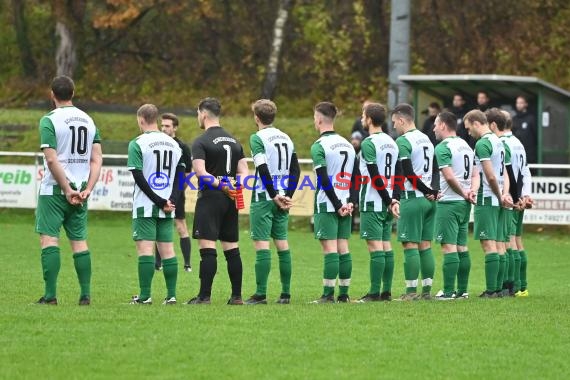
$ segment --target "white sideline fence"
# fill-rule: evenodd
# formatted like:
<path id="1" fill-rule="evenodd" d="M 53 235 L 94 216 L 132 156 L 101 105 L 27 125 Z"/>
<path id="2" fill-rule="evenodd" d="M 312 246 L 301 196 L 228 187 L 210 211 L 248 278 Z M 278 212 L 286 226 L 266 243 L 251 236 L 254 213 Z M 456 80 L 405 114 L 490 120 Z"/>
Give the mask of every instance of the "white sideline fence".
<path id="1" fill-rule="evenodd" d="M 34 160 L 34 164 L 0 164 L 0 207 L 13 208 L 36 208 L 38 188 L 43 172 L 43 154 L 39 152 L 12 152 L 0 151 L 0 157 L 27 157 Z M 570 178 L 566 177 L 546 176 L 535 176 L 532 182 L 532 196 L 535 201 L 534 208 L 525 211 L 524 221 L 528 224 L 541 224 L 570 225 Z M 101 177 L 90 198 L 89 208 L 95 210 L 130 211 L 132 206 L 132 197 L 134 181 L 125 166 L 103 165 Z M 312 215 L 313 201 L 312 189 L 306 187 L 297 191 L 293 200 L 295 205 L 290 214 L 308 216 Z M 528 164 L 531 169 L 570 171 L 570 164 Z M 197 191 L 186 189 L 187 199 L 186 210 L 192 213 Z M 104 159 L 120 159 L 126 161 L 128 155 L 120 154 L 103 154 Z M 312 163 L 311 159 L 299 159 L 299 163 L 304 166 Z M 312 170 L 302 170 L 302 175 L 310 175 L 314 177 Z M 246 211 L 249 197 L 246 192 Z M 248 162 L 252 164 L 252 159 L 248 158 Z"/>

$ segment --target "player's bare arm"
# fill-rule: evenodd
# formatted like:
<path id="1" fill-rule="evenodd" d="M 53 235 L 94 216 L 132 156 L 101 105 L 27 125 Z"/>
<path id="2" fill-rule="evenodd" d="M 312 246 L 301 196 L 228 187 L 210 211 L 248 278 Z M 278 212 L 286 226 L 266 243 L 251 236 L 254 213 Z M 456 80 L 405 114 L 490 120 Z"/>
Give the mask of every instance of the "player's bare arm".
<path id="1" fill-rule="evenodd" d="M 82 203 L 81 197 L 79 191 L 72 189 L 68 180 L 66 176 L 63 168 L 59 162 L 56 150 L 52 148 L 46 147 L 43 151 L 47 165 L 54 178 L 63 191 L 67 199 L 70 204 L 77 205 Z"/>
<path id="2" fill-rule="evenodd" d="M 464 190 L 459 183 L 456 178 L 453 171 L 452 167 L 447 167 L 439 168 L 444 178 L 454 192 L 461 196 L 466 200 L 469 201 L 469 197 L 470 191 Z"/>
<path id="3" fill-rule="evenodd" d="M 89 178 L 87 184 L 86 189 L 81 192 L 81 198 L 84 200 L 88 199 L 93 189 L 99 178 L 102 164 L 102 148 L 100 143 L 93 143 L 90 161 L 90 171 Z"/>
<path id="4" fill-rule="evenodd" d="M 481 165 L 483 170 L 483 173 L 487 179 L 490 187 L 497 199 L 502 200 L 502 192 L 499 186 L 498 181 L 493 169 L 491 160 L 484 160 L 486 161 L 481 161 Z"/>

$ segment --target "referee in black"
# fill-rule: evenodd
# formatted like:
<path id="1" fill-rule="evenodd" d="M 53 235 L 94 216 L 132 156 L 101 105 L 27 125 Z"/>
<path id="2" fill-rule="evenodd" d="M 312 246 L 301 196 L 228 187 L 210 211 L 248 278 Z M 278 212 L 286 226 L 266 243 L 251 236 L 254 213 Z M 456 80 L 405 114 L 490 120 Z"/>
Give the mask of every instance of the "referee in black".
<path id="1" fill-rule="evenodd" d="M 232 288 L 232 292 L 228 304 L 233 305 L 243 305 L 241 294 L 243 269 L 238 244 L 239 233 L 238 228 L 238 213 L 235 203 L 236 192 L 235 187 L 236 180 L 245 178 L 248 174 L 248 168 L 241 144 L 230 134 L 221 127 L 219 120 L 221 109 L 221 103 L 215 98 L 205 98 L 198 104 L 197 115 L 200 128 L 205 130 L 203 134 L 195 140 L 192 146 L 192 164 L 199 183 L 199 191 L 195 211 L 192 237 L 198 240 L 201 258 L 200 265 L 200 290 L 198 296 L 189 300 L 187 304 L 209 304 L 213 280 L 217 270 L 216 240 L 220 240 L 227 263 L 227 269 Z"/>
<path id="2" fill-rule="evenodd" d="M 185 190 L 188 184 L 184 181 L 184 188 L 180 193 L 180 197 L 175 203 L 175 226 L 180 238 L 180 246 L 184 261 L 184 270 L 187 272 L 192 272 L 190 259 L 191 253 L 191 243 L 186 222 L 185 207 Z M 174 139 L 179 145 L 182 151 L 181 162 L 185 163 L 185 175 L 188 176 L 192 170 L 191 152 L 189 147 L 175 136 L 179 126 L 178 117 L 172 113 L 165 113 L 161 115 L 161 131 Z M 161 257 L 158 251 L 158 247 L 156 247 L 155 260 L 155 269 L 158 270 L 162 269 Z M 177 185 L 183 181 L 176 181 Z"/>

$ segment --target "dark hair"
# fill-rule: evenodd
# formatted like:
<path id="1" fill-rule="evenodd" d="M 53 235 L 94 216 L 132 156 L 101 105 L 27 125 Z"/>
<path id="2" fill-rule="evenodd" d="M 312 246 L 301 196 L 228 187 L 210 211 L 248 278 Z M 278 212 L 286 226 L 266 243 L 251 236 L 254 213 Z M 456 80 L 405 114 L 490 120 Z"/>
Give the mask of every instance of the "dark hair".
<path id="1" fill-rule="evenodd" d="M 529 103 L 529 100 L 527 96 L 523 94 L 519 94 L 516 98 L 516 99 L 520 98 L 524 99 L 527 104 Z"/>
<path id="2" fill-rule="evenodd" d="M 264 125 L 271 125 L 274 121 L 277 112 L 277 108 L 274 102 L 270 100 L 266 99 L 260 99 L 252 104 L 252 110 L 254 113 Z"/>
<path id="3" fill-rule="evenodd" d="M 434 108 L 440 110 L 441 110 L 441 108 L 438 102 L 432 102 L 429 104 L 429 108 Z"/>
<path id="4" fill-rule="evenodd" d="M 70 77 L 66 76 L 56 76 L 52 81 L 51 85 L 51 89 L 56 99 L 62 101 L 67 101 L 71 100 L 74 94 L 74 82 Z"/>
<path id="5" fill-rule="evenodd" d="M 437 115 L 437 116 L 441 122 L 445 124 L 448 129 L 453 131 L 457 131 L 457 119 L 456 115 L 450 112 L 446 111 L 442 111 L 442 112 Z"/>
<path id="6" fill-rule="evenodd" d="M 462 98 L 462 100 L 465 100 L 465 98 L 462 93 L 457 92 L 455 93 L 454 93 L 452 98 L 455 98 L 453 97 L 458 96 Z"/>
<path id="7" fill-rule="evenodd" d="M 364 109 L 365 116 L 371 119 L 374 126 L 381 127 L 385 124 L 387 111 L 385 106 L 379 103 L 369 103 Z"/>
<path id="8" fill-rule="evenodd" d="M 403 117 L 409 120 L 409 121 L 413 121 L 415 117 L 415 114 L 414 109 L 410 104 L 404 103 L 400 103 L 402 104 L 399 104 L 392 110 L 391 115 L 398 115 Z"/>
<path id="9" fill-rule="evenodd" d="M 165 113 L 161 115 L 161 119 L 165 119 L 173 121 L 172 122 L 174 127 L 176 127 L 179 125 L 179 121 L 177 116 L 175 114 L 171 113 Z"/>
<path id="10" fill-rule="evenodd" d="M 153 104 L 143 104 L 137 111 L 137 117 L 141 117 L 145 122 L 147 124 L 149 124 L 156 123 L 158 118 L 159 113 L 158 112 L 158 108 Z"/>
<path id="11" fill-rule="evenodd" d="M 221 113 L 221 104 L 216 98 L 208 97 L 206 98 L 201 100 L 198 105 L 198 110 L 203 111 L 205 110 L 217 117 L 219 117 Z"/>
<path id="12" fill-rule="evenodd" d="M 477 93 L 477 95 L 482 94 L 484 94 L 488 99 L 489 97 L 489 95 L 487 91 L 483 90 L 479 90 Z"/>
<path id="13" fill-rule="evenodd" d="M 486 119 L 485 113 L 477 109 L 476 109 L 469 111 L 462 119 L 466 122 L 473 123 L 477 121 L 478 122 L 482 124 L 487 124 L 488 122 L 487 117 Z"/>
<path id="14" fill-rule="evenodd" d="M 314 107 L 314 111 L 321 113 L 324 116 L 332 120 L 337 116 L 338 110 L 336 106 L 333 103 L 329 102 L 320 102 Z"/>
<path id="15" fill-rule="evenodd" d="M 499 130 L 500 131 L 504 131 L 507 121 L 506 117 L 505 116 L 502 111 L 498 108 L 494 107 L 495 108 L 488 109 L 485 113 L 487 119 L 489 123 L 490 124 L 494 122 Z"/>

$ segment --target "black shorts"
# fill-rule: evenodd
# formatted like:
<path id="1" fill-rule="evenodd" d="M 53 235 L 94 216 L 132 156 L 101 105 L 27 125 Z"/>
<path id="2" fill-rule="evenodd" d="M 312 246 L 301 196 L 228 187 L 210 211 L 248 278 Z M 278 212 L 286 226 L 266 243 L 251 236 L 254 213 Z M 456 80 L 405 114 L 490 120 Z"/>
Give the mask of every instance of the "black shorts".
<path id="1" fill-rule="evenodd" d="M 207 190 L 200 193 L 196 203 L 192 233 L 193 239 L 202 239 L 214 241 L 219 240 L 227 242 L 238 242 L 239 238 L 238 221 L 238 212 L 235 206 L 235 202 L 220 191 L 214 190 Z"/>
<path id="2" fill-rule="evenodd" d="M 176 203 L 175 214 L 175 219 L 185 219 L 185 200 L 186 202 L 185 196 L 185 192 L 183 191 L 180 196 L 180 197 Z"/>

